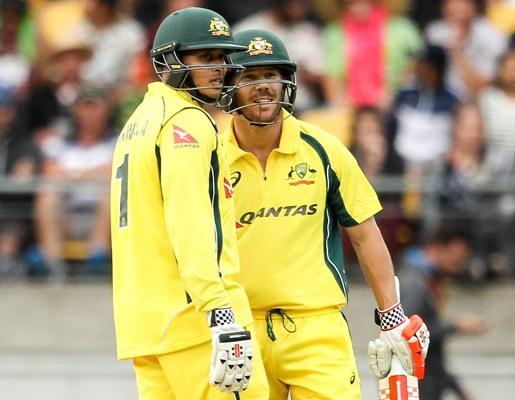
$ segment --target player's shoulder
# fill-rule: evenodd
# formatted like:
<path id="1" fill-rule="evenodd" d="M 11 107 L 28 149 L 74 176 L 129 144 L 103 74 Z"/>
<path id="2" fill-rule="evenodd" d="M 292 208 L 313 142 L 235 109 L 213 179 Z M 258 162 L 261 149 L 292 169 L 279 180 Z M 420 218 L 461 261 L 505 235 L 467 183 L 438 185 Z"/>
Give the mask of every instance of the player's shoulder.
<path id="1" fill-rule="evenodd" d="M 166 119 L 162 129 L 167 130 L 171 127 L 173 128 L 174 132 L 185 132 L 196 140 L 204 142 L 207 141 L 212 142 L 216 140 L 217 132 L 216 124 L 209 114 L 199 107 L 190 104 L 177 111 Z"/>
<path id="2" fill-rule="evenodd" d="M 194 105 L 190 105 L 184 107 L 173 115 L 171 119 L 175 122 L 183 124 L 196 129 L 207 129 L 211 131 L 216 132 L 217 131 L 216 124 L 213 118 L 206 111 L 199 107 Z"/>

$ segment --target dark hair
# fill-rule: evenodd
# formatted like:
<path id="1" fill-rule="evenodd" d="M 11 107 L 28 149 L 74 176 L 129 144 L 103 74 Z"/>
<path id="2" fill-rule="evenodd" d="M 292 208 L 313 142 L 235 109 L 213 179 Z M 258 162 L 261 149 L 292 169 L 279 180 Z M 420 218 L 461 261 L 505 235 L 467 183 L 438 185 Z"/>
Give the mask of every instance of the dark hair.
<path id="1" fill-rule="evenodd" d="M 447 54 L 444 48 L 440 46 L 428 43 L 425 43 L 423 47 L 415 54 L 415 58 L 430 64 L 437 69 L 439 75 L 443 81 L 443 76 L 445 75 L 448 63 L 448 59 Z"/>
<path id="2" fill-rule="evenodd" d="M 367 114 L 370 114 L 382 122 L 384 117 L 383 114 L 379 108 L 374 106 L 359 106 L 361 107 L 357 107 L 354 111 L 354 118 L 353 116 L 354 121 L 358 120 L 358 119 Z"/>
<path id="3" fill-rule="evenodd" d="M 16 11 L 21 14 L 25 13 L 27 9 L 27 7 L 26 0 L 2 0 L 0 3 L 0 9 L 7 10 L 7 9 L 11 9 Z"/>
<path id="4" fill-rule="evenodd" d="M 509 43 L 508 47 L 511 49 L 515 49 L 515 33 L 513 33 L 510 37 L 509 39 Z"/>
<path id="5" fill-rule="evenodd" d="M 119 6 L 120 0 L 97 0 L 99 4 L 104 5 L 112 9 L 116 9 Z"/>
<path id="6" fill-rule="evenodd" d="M 471 245 L 472 237 L 470 230 L 463 224 L 446 222 L 439 226 L 435 232 L 430 236 L 427 242 L 429 244 L 437 244 L 446 245 L 456 240 L 462 240 Z"/>
<path id="7" fill-rule="evenodd" d="M 505 62 L 506 62 L 508 58 L 515 56 L 515 47 L 511 48 L 509 48 L 499 57 L 496 70 L 496 74 L 493 82 L 496 87 L 501 88 L 502 84 L 501 83 L 499 74 L 500 70 Z"/>
<path id="8" fill-rule="evenodd" d="M 376 118 L 379 123 L 384 127 L 384 116 L 379 108 L 374 106 L 360 106 L 354 110 L 353 117 L 352 128 L 352 132 L 354 136 L 357 128 L 357 123 L 361 117 L 368 114 Z"/>
<path id="9" fill-rule="evenodd" d="M 486 9 L 486 4 L 485 0 L 473 0 L 473 1 L 475 4 L 478 14 L 482 15 L 485 13 Z"/>
<path id="10" fill-rule="evenodd" d="M 474 4 L 479 15 L 483 15 L 485 12 L 486 8 L 486 4 L 485 0 L 467 0 L 470 2 Z"/>

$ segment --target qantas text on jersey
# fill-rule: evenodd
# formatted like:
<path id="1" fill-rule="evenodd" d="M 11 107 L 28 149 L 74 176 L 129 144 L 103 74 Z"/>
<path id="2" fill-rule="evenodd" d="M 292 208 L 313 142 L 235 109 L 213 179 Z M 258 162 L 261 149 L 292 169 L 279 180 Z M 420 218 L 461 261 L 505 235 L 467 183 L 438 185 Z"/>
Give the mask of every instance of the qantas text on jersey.
<path id="1" fill-rule="evenodd" d="M 291 205 L 275 207 L 266 207 L 260 208 L 257 212 L 249 211 L 244 213 L 240 216 L 239 221 L 242 224 L 250 224 L 258 218 L 283 217 L 289 217 L 311 215 L 315 214 L 317 212 L 318 204 L 314 203 L 309 205 Z"/>

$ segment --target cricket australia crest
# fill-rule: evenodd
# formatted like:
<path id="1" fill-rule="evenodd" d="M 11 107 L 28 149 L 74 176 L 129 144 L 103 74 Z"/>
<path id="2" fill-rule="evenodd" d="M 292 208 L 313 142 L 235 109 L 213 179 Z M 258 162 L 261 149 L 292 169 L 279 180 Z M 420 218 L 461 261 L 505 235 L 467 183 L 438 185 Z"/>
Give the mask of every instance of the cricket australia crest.
<path id="1" fill-rule="evenodd" d="M 248 46 L 247 54 L 248 53 L 250 54 L 249 55 L 253 56 L 261 54 L 273 54 L 273 45 L 265 39 L 263 38 L 257 37 L 253 39 L 252 39 Z"/>
<path id="2" fill-rule="evenodd" d="M 290 170 L 287 175 L 287 181 L 293 181 L 288 184 L 292 186 L 305 185 L 310 185 L 315 183 L 315 179 L 304 179 L 308 173 L 310 178 L 315 178 L 316 174 L 317 174 L 317 170 L 311 167 L 309 167 L 308 163 L 304 162 L 290 167 Z"/>
<path id="3" fill-rule="evenodd" d="M 219 18 L 215 17 L 215 18 L 211 19 L 209 33 L 210 31 L 213 36 L 230 36 L 230 30 L 228 24 L 224 21 Z"/>

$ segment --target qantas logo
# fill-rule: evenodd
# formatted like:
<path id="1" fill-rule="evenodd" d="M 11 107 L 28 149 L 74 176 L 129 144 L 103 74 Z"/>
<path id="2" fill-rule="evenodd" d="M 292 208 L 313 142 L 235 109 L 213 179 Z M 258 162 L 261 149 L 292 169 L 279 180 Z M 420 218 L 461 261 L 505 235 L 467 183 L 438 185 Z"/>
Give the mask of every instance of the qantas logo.
<path id="1" fill-rule="evenodd" d="M 246 225 L 250 225 L 258 218 L 290 217 L 312 215 L 316 213 L 317 211 L 318 204 L 305 205 L 294 205 L 274 207 L 264 208 L 266 207 L 261 208 L 256 212 L 250 211 L 246 212 L 241 215 L 236 223 L 236 228 L 242 228 Z"/>
<path id="2" fill-rule="evenodd" d="M 173 127 L 173 131 L 175 147 L 199 147 L 198 141 L 190 134 L 186 131 L 174 125 Z"/>
<path id="3" fill-rule="evenodd" d="M 224 185 L 225 197 L 228 198 L 232 198 L 233 196 L 233 190 L 230 182 L 225 178 L 224 179 Z"/>

